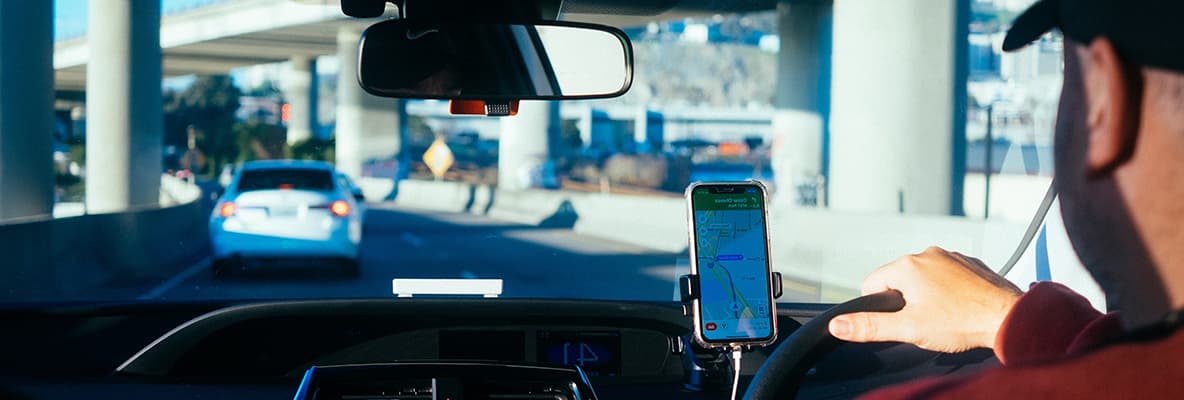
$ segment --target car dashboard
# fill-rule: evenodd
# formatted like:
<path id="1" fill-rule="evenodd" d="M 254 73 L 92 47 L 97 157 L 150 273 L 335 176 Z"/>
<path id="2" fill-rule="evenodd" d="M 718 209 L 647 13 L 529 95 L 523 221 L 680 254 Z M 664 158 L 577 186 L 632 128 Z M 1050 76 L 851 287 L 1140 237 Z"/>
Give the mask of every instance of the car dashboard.
<path id="1" fill-rule="evenodd" d="M 319 382 L 345 382 L 364 391 L 337 390 L 340 395 L 302 398 L 501 398 L 635 398 L 726 399 L 731 378 L 726 359 L 720 353 L 697 347 L 690 339 L 691 323 L 679 304 L 570 300 L 470 299 L 415 299 L 292 301 L 239 304 L 200 303 L 69 307 L 0 311 L 0 317 L 23 328 L 1 331 L 0 393 L 16 398 L 299 398 L 298 389 L 308 386 L 313 367 L 338 378 Z M 843 346 L 813 369 L 800 394 L 805 398 L 849 398 L 879 386 L 924 376 L 977 370 L 997 364 L 989 351 L 944 355 L 895 344 L 849 345 Z M 786 337 L 804 321 L 827 306 L 795 303 L 779 310 L 780 338 Z M 773 347 L 751 351 L 743 357 L 742 384 L 747 383 Z M 491 388 L 492 382 L 502 382 L 499 392 L 460 390 L 464 386 Z M 588 388 L 568 391 L 584 380 Z M 432 397 L 452 390 L 461 395 Z M 374 385 L 389 381 L 389 388 Z M 383 379 L 357 378 L 382 375 Z"/>

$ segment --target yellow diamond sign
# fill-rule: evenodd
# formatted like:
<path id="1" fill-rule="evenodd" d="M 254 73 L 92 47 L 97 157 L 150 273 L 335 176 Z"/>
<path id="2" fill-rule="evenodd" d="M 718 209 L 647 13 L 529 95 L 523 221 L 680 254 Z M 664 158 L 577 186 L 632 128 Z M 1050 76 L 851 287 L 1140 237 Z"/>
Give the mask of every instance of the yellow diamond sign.
<path id="1" fill-rule="evenodd" d="M 442 138 L 437 138 L 433 143 L 426 151 L 423 156 L 423 161 L 434 175 L 436 179 L 441 179 L 443 176 L 454 163 L 454 156 L 450 149 Z"/>

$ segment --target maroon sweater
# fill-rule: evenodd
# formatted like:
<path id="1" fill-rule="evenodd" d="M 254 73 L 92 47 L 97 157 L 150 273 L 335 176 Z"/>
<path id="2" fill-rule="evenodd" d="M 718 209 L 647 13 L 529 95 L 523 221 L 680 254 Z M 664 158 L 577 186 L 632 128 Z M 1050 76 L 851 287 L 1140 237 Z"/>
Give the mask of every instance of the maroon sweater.
<path id="1" fill-rule="evenodd" d="M 869 393 L 863 399 L 1006 399 L 1019 398 L 1062 399 L 1099 398 L 1116 399 L 1184 399 L 1184 328 L 1156 340 L 1118 342 L 1101 346 L 1102 341 L 1113 339 L 1123 333 L 1115 314 L 1104 315 L 1094 309 L 1084 297 L 1057 283 L 1043 282 L 1035 285 L 1022 297 L 1005 320 L 996 341 L 995 354 L 1005 366 L 976 375 L 927 378 Z"/>

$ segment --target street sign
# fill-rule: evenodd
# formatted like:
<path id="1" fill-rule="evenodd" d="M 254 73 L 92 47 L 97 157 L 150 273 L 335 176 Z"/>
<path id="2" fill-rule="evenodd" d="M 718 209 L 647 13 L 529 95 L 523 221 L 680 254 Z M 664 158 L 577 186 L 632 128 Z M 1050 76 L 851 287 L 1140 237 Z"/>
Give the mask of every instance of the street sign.
<path id="1" fill-rule="evenodd" d="M 426 151 L 423 157 L 423 160 L 436 179 L 441 179 L 454 162 L 454 158 L 453 154 L 443 139 L 438 137 Z"/>

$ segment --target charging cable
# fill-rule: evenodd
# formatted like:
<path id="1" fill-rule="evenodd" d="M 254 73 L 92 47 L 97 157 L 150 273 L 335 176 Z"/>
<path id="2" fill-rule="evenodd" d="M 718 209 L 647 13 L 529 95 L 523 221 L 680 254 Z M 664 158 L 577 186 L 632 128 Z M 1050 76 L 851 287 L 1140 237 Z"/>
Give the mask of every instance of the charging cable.
<path id="1" fill-rule="evenodd" d="M 738 400 L 738 391 L 741 373 L 741 367 L 742 349 L 739 345 L 732 348 L 731 356 L 733 373 L 733 383 L 731 397 L 732 400 Z"/>

